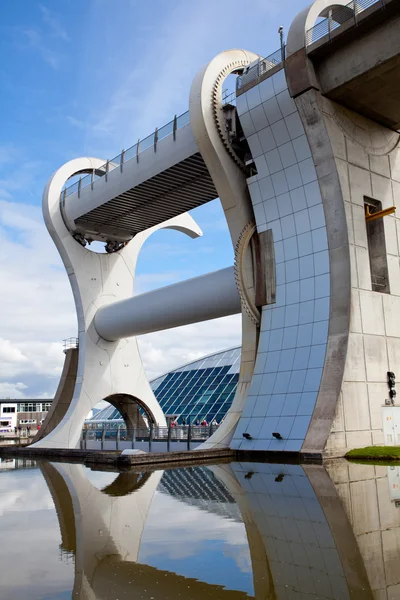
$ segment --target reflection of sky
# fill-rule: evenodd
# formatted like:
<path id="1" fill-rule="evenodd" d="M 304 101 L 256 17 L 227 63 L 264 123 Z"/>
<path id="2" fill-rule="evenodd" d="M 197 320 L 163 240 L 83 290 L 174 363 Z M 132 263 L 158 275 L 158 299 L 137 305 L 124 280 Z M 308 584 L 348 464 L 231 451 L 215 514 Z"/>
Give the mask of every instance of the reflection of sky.
<path id="1" fill-rule="evenodd" d="M 202 510 L 178 500 L 163 493 L 157 492 L 154 497 L 149 511 L 145 528 L 143 533 L 138 561 L 188 577 L 192 577 L 212 584 L 216 584 L 253 594 L 253 585 L 250 556 L 244 524 Z"/>
<path id="2" fill-rule="evenodd" d="M 109 471 L 96 471 L 84 466 L 82 466 L 85 476 L 89 480 L 93 487 L 97 488 L 98 490 L 102 490 L 113 482 L 118 477 L 118 473 L 113 472 Z"/>
<path id="3" fill-rule="evenodd" d="M 142 538 L 138 561 L 159 568 L 214 584 L 218 584 L 228 588 L 253 593 L 253 586 L 251 564 L 245 528 L 243 524 L 222 517 L 214 513 L 205 511 L 163 493 L 157 491 L 151 503 Z M 95 471 L 84 468 L 86 475 L 94 487 L 102 489 L 113 482 L 117 477 L 116 473 Z"/>
<path id="4" fill-rule="evenodd" d="M 0 472 L 0 514 L 1 520 L 0 567 L 0 598 L 6 600 L 25 600 L 30 597 L 39 600 L 65 600 L 70 599 L 74 576 L 74 567 L 72 562 L 61 561 L 59 546 L 61 542 L 58 520 L 50 493 L 39 469 L 20 470 Z"/>
<path id="5" fill-rule="evenodd" d="M 0 472 L 0 505 L 1 527 L 0 562 L 0 600 L 11 600 L 66 600 L 71 598 L 74 575 L 74 565 L 71 558 L 67 563 L 65 557 L 61 561 L 59 523 L 50 493 L 39 469 L 19 470 Z M 188 504 L 161 492 L 156 492 L 151 505 L 142 538 L 139 556 L 139 562 L 206 582 L 253 594 L 253 587 L 250 557 L 244 524 Z M 94 472 L 84 470 L 94 486 L 100 489 L 109 484 L 118 476 L 114 473 Z"/>

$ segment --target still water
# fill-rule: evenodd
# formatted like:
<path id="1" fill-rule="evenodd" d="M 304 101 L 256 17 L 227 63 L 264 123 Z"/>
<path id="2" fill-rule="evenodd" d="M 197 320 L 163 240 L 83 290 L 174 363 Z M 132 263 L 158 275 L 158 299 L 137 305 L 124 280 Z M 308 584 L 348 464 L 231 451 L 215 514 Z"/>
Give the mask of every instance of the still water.
<path id="1" fill-rule="evenodd" d="M 370 599 L 385 600 L 400 599 L 400 506 L 399 467 L 357 465 L 335 460 L 326 467 L 248 463 L 166 470 L 149 473 L 93 471 L 77 464 L 4 461 L 0 462 L 0 600 L 63 600 L 74 598 L 89 600 L 159 599 L 285 599 Z"/>

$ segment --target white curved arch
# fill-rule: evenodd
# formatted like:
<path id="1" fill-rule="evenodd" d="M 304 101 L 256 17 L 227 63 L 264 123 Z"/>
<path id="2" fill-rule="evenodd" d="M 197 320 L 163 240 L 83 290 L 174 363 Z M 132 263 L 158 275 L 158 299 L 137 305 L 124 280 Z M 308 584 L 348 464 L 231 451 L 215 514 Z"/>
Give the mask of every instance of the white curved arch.
<path id="1" fill-rule="evenodd" d="M 77 375 L 73 398 L 65 415 L 57 427 L 34 445 L 38 447 L 73 448 L 78 446 L 83 423 L 90 410 L 103 398 L 117 394 L 128 394 L 140 399 L 161 427 L 166 425 L 165 417 L 150 387 L 143 366 L 136 338 L 123 339 L 116 342 L 108 342 L 99 337 L 93 326 L 94 315 L 100 306 L 130 297 L 132 293 L 138 256 L 144 242 L 154 232 L 163 228 L 175 229 L 193 238 L 203 235 L 201 230 L 190 215 L 186 213 L 139 233 L 120 251 L 110 254 L 99 254 L 86 249 L 73 238 L 63 221 L 60 205 L 61 190 L 66 181 L 76 173 L 86 169 L 91 170 L 100 168 L 106 161 L 95 158 L 83 157 L 68 162 L 53 174 L 46 185 L 43 196 L 43 214 L 46 225 L 60 254 L 69 277 L 76 306 L 78 323 L 79 353 Z"/>
<path id="2" fill-rule="evenodd" d="M 190 120 L 194 136 L 200 152 L 212 178 L 224 210 L 232 241 L 235 247 L 244 229 L 254 220 L 254 216 L 246 179 L 246 174 L 230 152 L 219 123 L 220 111 L 222 111 L 221 94 L 223 82 L 227 76 L 259 59 L 258 55 L 244 50 L 234 49 L 219 54 L 197 74 L 192 85 L 190 95 Z M 242 350 L 240 374 L 235 398 L 220 428 L 201 448 L 228 447 L 242 412 L 253 374 L 258 341 L 257 327 L 246 311 L 242 306 Z M 253 266 L 249 259 L 245 266 L 247 289 L 253 291 L 254 284 L 252 280 Z"/>
<path id="3" fill-rule="evenodd" d="M 306 46 L 306 34 L 315 24 L 319 16 L 323 15 L 331 8 L 337 6 L 341 6 L 345 7 L 349 4 L 348 0 L 316 0 L 313 4 L 302 10 L 293 20 L 288 33 L 286 49 L 287 56 L 293 54 Z"/>
<path id="4" fill-rule="evenodd" d="M 71 537 L 76 539 L 75 558 L 75 578 L 72 596 L 87 600 L 98 598 L 93 589 L 104 562 L 111 557 L 116 560 L 137 563 L 141 541 L 148 514 L 155 492 L 163 474 L 162 470 L 150 473 L 148 479 L 133 492 L 118 496 L 109 495 L 97 489 L 89 480 L 82 465 L 74 464 L 49 463 L 41 466 L 58 513 L 60 528 L 63 522 Z M 70 504 L 74 519 L 66 520 L 61 510 Z M 60 477 L 54 477 L 56 472 Z"/>

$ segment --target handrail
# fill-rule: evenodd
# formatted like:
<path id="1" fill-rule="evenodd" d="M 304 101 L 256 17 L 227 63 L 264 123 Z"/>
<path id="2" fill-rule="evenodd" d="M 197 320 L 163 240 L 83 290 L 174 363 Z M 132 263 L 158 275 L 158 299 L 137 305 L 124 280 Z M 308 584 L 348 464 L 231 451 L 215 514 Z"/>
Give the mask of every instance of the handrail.
<path id="1" fill-rule="evenodd" d="M 353 0 L 346 5 L 329 9 L 329 15 L 307 31 L 306 34 L 306 47 L 318 41 L 328 35 L 330 41 L 332 32 L 353 20 L 354 25 L 357 25 L 358 16 L 367 9 L 376 4 L 380 4 L 383 8 L 385 5 L 385 0 Z"/>
<path id="2" fill-rule="evenodd" d="M 240 90 L 249 83 L 258 79 L 267 72 L 280 65 L 285 61 L 286 48 L 284 44 L 283 46 L 267 57 L 265 58 L 261 58 L 247 67 L 241 76 L 237 77 L 236 85 L 236 89 Z"/>
<path id="3" fill-rule="evenodd" d="M 134 449 L 136 442 L 147 442 L 151 451 L 152 442 L 167 442 L 167 452 L 171 447 L 171 441 L 186 443 L 189 450 L 192 442 L 199 443 L 207 440 L 220 426 L 213 423 L 201 426 L 193 425 L 180 425 L 164 427 L 152 424 L 148 427 L 135 427 L 128 429 L 122 419 L 119 419 L 109 423 L 89 420 L 85 422 L 81 435 L 81 447 L 86 448 L 88 441 L 100 442 L 102 450 L 105 442 L 115 442 L 118 451 L 120 442 L 130 442 Z"/>
<path id="4" fill-rule="evenodd" d="M 70 349 L 77 349 L 79 346 L 79 338 L 75 337 L 69 337 L 71 338 L 64 339 L 63 342 L 63 352 L 65 353 Z"/>
<path id="5" fill-rule="evenodd" d="M 97 173 L 90 173 L 63 190 L 63 198 L 67 197 L 72 194 L 78 192 L 78 196 L 84 188 L 91 184 L 93 190 L 93 183 L 105 175 L 107 180 L 108 174 L 117 167 L 120 167 L 121 173 L 127 161 L 136 158 L 139 163 L 139 154 L 153 145 L 155 152 L 157 148 L 157 142 L 166 137 L 174 132 L 174 123 L 177 130 L 190 122 L 189 110 L 182 114 L 159 129 L 156 128 L 155 132 L 142 140 L 138 140 L 138 142 L 112 159 L 107 161 L 100 167 L 96 169 Z M 102 175 L 98 174 L 103 171 Z"/>
<path id="6" fill-rule="evenodd" d="M 109 172 L 118 167 L 122 173 L 126 163 L 134 158 L 139 162 L 140 154 L 151 147 L 157 152 L 157 146 L 158 142 L 172 134 L 174 141 L 176 141 L 177 131 L 189 123 L 190 119 L 189 110 L 178 116 L 175 115 L 174 118 L 160 129 L 156 128 L 154 132 L 142 140 L 139 139 L 136 144 L 125 150 L 111 160 L 107 160 L 104 164 L 77 181 L 62 190 L 62 201 L 65 202 L 65 198 L 74 193 L 78 193 L 78 197 L 84 188 L 90 185 L 93 191 L 94 182 L 99 179 L 104 177 L 107 182 Z M 235 92 L 223 95 L 222 104 L 235 104 L 236 97 Z"/>
<path id="7" fill-rule="evenodd" d="M 219 425 L 211 423 L 206 425 L 192 425 L 163 426 L 153 425 L 153 437 L 167 438 L 169 429 L 172 433 L 172 440 L 176 437 L 180 437 L 187 432 L 190 426 L 193 436 L 208 437 L 219 428 Z M 102 420 L 90 419 L 84 422 L 84 430 L 92 431 L 93 432 L 106 430 L 108 432 L 116 432 L 118 429 L 125 432 L 127 430 L 125 421 L 121 418 L 107 421 L 108 420 Z M 136 437 L 148 437 L 150 433 L 150 427 L 138 427 L 135 429 Z"/>

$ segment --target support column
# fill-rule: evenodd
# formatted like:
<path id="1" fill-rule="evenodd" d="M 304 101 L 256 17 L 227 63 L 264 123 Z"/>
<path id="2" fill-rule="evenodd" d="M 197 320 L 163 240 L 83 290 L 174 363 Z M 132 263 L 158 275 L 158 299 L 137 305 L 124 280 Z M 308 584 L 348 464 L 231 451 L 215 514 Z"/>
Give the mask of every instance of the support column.
<path id="1" fill-rule="evenodd" d="M 101 254 L 89 251 L 76 240 L 65 226 L 61 211 L 60 198 L 64 183 L 75 174 L 101 168 L 105 161 L 91 158 L 78 158 L 64 165 L 50 179 L 43 194 L 43 212 L 46 225 L 60 253 L 69 277 L 75 300 L 78 320 L 79 348 L 77 371 L 74 392 L 68 408 L 57 426 L 33 446 L 53 448 L 74 448 L 78 446 L 84 420 L 92 408 L 101 400 L 117 394 L 126 394 L 139 399 L 153 416 L 154 422 L 165 426 L 164 415 L 149 385 L 141 360 L 136 338 L 125 339 L 115 342 L 108 342 L 99 337 L 93 326 L 94 315 L 101 306 L 130 297 L 132 292 L 138 255 L 145 240 L 158 229 L 171 228 L 182 232 L 194 238 L 202 234 L 190 215 L 184 214 L 137 234 L 130 242 L 116 252 Z"/>

